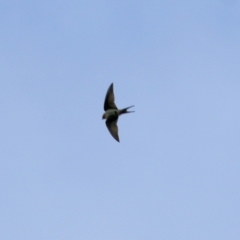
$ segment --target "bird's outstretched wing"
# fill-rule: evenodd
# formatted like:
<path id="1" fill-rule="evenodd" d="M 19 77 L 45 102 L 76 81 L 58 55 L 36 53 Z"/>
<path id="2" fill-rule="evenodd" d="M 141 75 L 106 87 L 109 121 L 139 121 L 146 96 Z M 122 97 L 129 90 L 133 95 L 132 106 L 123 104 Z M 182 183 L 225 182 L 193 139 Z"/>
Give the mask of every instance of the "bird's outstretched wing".
<path id="1" fill-rule="evenodd" d="M 120 142 L 118 134 L 118 130 L 117 121 L 119 119 L 115 119 L 113 120 L 108 120 L 106 121 L 106 125 L 110 133 L 116 141 Z"/>
<path id="2" fill-rule="evenodd" d="M 104 103 L 104 110 L 107 111 L 109 109 L 117 109 L 117 105 L 116 107 L 114 100 L 115 102 L 115 99 L 113 89 L 113 82 L 109 87 L 107 92 L 106 95 Z"/>

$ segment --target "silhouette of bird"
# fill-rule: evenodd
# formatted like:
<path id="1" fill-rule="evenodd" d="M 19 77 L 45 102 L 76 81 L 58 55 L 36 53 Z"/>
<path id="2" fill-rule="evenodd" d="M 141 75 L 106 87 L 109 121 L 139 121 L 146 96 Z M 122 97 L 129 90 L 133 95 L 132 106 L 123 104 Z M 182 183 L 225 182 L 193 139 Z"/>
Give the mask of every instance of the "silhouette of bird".
<path id="1" fill-rule="evenodd" d="M 113 88 L 113 82 L 109 87 L 105 97 L 104 106 L 105 113 L 103 114 L 102 119 L 106 119 L 106 125 L 109 131 L 112 136 L 116 141 L 120 142 L 118 134 L 118 127 L 117 125 L 118 117 L 122 114 L 134 112 L 135 111 L 128 111 L 129 108 L 133 107 L 133 105 L 129 107 L 121 109 L 118 109 L 115 103 L 115 100 Z"/>

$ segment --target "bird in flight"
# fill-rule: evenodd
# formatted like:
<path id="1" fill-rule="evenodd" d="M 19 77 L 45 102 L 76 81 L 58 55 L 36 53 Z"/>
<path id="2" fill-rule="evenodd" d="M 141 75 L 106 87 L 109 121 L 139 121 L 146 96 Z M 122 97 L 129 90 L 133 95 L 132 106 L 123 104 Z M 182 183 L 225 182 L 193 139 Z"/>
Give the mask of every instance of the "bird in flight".
<path id="1" fill-rule="evenodd" d="M 119 142 L 118 129 L 117 123 L 118 119 L 118 117 L 122 114 L 134 112 L 135 111 L 128 111 L 129 108 L 134 107 L 132 106 L 122 109 L 118 109 L 114 101 L 115 99 L 113 89 L 113 82 L 109 87 L 105 97 L 104 106 L 105 113 L 103 114 L 102 119 L 106 119 L 106 125 L 110 133 L 115 140 Z"/>

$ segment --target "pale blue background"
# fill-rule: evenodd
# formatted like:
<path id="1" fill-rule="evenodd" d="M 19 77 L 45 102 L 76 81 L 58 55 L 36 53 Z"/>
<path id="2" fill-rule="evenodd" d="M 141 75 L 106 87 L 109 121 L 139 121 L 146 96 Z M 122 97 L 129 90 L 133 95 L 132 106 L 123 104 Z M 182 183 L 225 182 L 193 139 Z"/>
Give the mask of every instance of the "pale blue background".
<path id="1" fill-rule="evenodd" d="M 0 7 L 0 208 L 0 240 L 7 240 L 194 240 L 240 240 L 240 2 L 223 0 L 180 1 L 158 0 L 123 0 L 119 1 L 101 0 L 70 1 L 56 0 L 22 1 L 0 0 Z M 117 143 L 110 135 L 102 119 L 104 98 L 110 83 L 114 82 L 117 107 L 126 107 L 134 104 L 136 113 L 122 116 L 119 121 L 119 133 L 121 142 Z"/>

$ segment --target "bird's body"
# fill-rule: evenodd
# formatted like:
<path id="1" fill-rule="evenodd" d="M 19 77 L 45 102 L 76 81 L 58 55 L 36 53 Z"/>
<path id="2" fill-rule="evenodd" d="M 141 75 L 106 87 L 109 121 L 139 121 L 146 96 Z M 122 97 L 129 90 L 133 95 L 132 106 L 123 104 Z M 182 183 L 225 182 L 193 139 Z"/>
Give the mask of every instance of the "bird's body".
<path id="1" fill-rule="evenodd" d="M 118 109 L 115 104 L 114 100 L 113 83 L 112 83 L 109 88 L 106 95 L 104 104 L 104 108 L 105 112 L 102 117 L 102 119 L 106 119 L 106 125 L 110 133 L 113 137 L 115 140 L 119 142 L 118 129 L 117 124 L 118 118 L 121 114 L 130 113 L 134 111 L 128 111 L 129 108 L 134 107 L 132 106 L 122 109 Z"/>
<path id="2" fill-rule="evenodd" d="M 118 117 L 119 115 L 119 110 L 115 109 L 110 109 L 106 111 L 105 114 L 106 119 L 108 119 L 112 117 L 115 118 L 113 117 Z"/>

